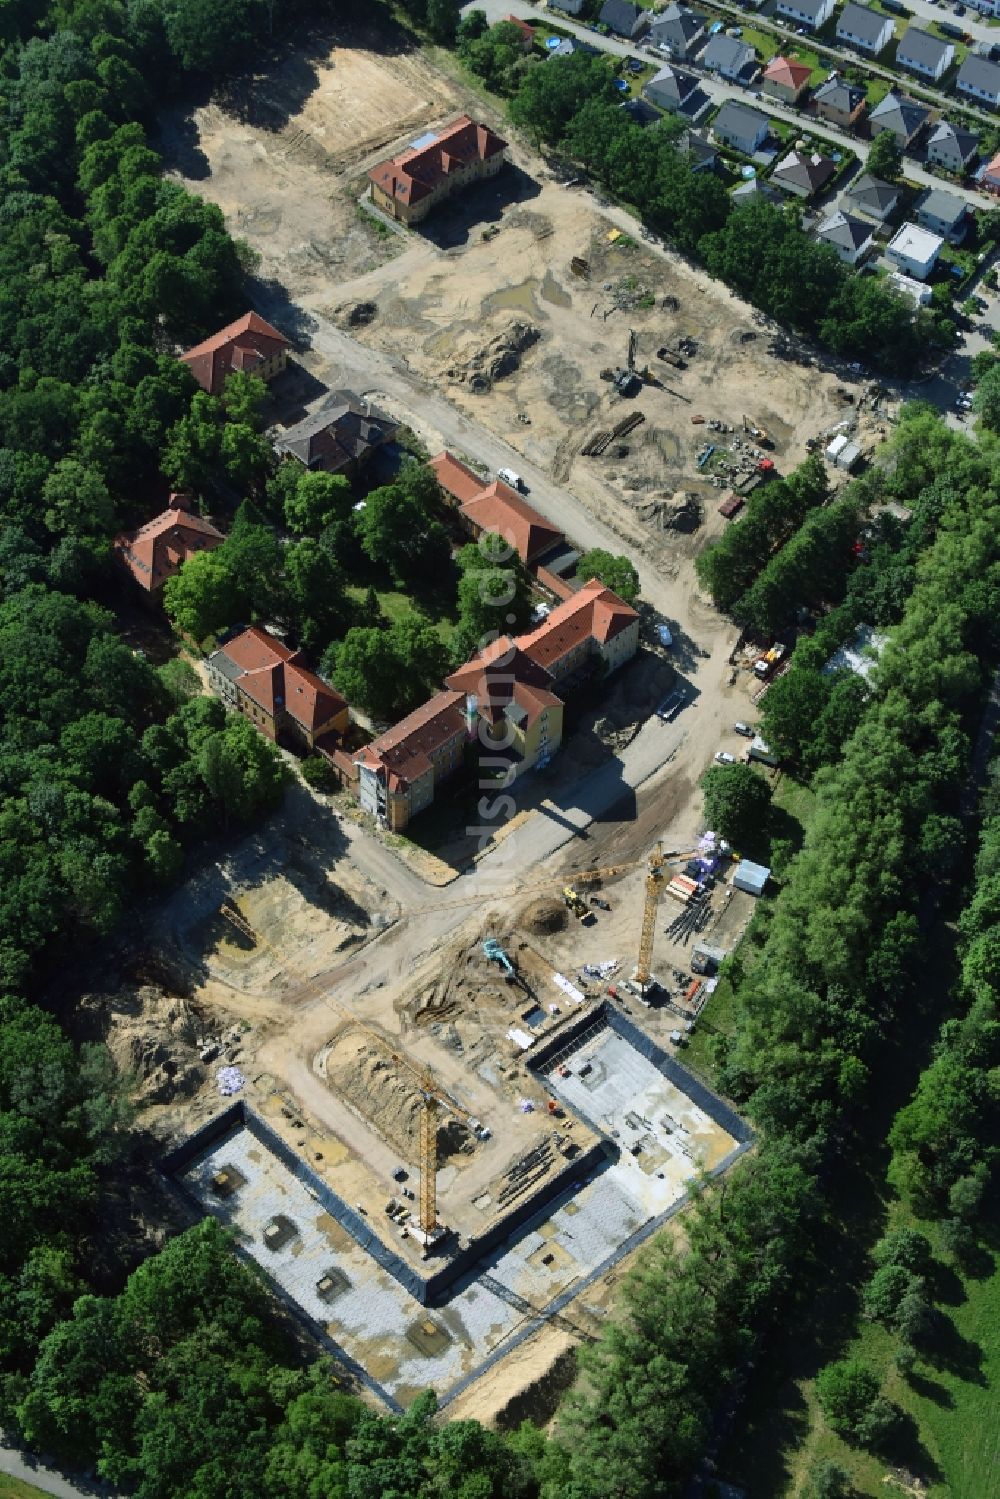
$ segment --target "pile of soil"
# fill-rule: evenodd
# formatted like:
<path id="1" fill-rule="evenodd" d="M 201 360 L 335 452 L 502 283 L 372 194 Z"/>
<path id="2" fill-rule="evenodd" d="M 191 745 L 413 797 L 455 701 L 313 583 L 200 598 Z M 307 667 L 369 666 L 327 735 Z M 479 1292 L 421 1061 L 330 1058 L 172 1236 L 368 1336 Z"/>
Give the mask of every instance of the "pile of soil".
<path id="1" fill-rule="evenodd" d="M 467 384 L 471 390 L 480 393 L 490 390 L 494 382 L 512 374 L 519 368 L 522 355 L 540 339 L 540 330 L 534 325 L 514 319 L 509 325 L 459 362 L 452 363 L 444 371 L 445 377 L 454 382 Z"/>

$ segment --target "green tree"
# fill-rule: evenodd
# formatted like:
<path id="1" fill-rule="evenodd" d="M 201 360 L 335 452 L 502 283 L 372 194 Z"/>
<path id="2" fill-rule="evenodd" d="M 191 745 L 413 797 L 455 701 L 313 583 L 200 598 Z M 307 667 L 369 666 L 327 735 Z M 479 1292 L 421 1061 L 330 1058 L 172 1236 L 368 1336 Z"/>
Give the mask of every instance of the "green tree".
<path id="1" fill-rule="evenodd" d="M 902 151 L 894 135 L 888 130 L 883 130 L 875 138 L 870 146 L 866 165 L 869 173 L 878 178 L 891 182 L 898 181 L 902 174 Z"/>
<path id="2" fill-rule="evenodd" d="M 845 1359 L 827 1365 L 820 1371 L 816 1381 L 817 1398 L 824 1416 L 832 1429 L 847 1440 L 857 1440 L 866 1418 L 879 1393 L 878 1379 L 865 1363 L 856 1359 Z"/>
<path id="3" fill-rule="evenodd" d="M 1000 433 L 1000 362 L 985 371 L 982 376 L 973 396 L 973 411 L 985 428 L 992 433 Z"/>
<path id="4" fill-rule="evenodd" d="M 477 542 L 465 546 L 458 555 L 457 562 L 461 574 L 458 587 L 458 624 L 452 644 L 452 658 L 459 664 L 471 658 L 481 647 L 504 634 L 517 634 L 529 625 L 532 607 L 532 580 L 517 553 L 497 533 L 484 533 Z"/>
<path id="5" fill-rule="evenodd" d="M 284 500 L 283 507 L 284 517 L 291 531 L 308 536 L 318 536 L 335 520 L 346 516 L 351 506 L 350 484 L 343 476 L 303 471 L 295 479 L 294 487 Z M 291 465 L 283 465 L 283 474 L 294 474 Z"/>
<path id="6" fill-rule="evenodd" d="M 426 13 L 427 26 L 433 39 L 449 47 L 455 42 L 461 11 L 460 0 L 427 0 Z"/>
<path id="7" fill-rule="evenodd" d="M 450 548 L 443 526 L 431 517 L 421 499 L 400 483 L 371 491 L 358 518 L 358 533 L 364 553 L 373 562 L 386 568 L 397 585 L 427 585 L 428 580 L 448 575 Z"/>
<path id="8" fill-rule="evenodd" d="M 577 564 L 577 576 L 584 580 L 596 578 L 626 602 L 634 605 L 638 600 L 640 589 L 638 572 L 629 559 L 623 556 L 616 556 L 605 550 L 597 548 L 584 553 Z"/>
<path id="9" fill-rule="evenodd" d="M 219 555 L 221 548 L 215 551 L 199 553 L 189 558 L 182 569 L 165 583 L 163 593 L 165 610 L 177 629 L 199 643 L 238 619 L 242 597 L 237 581 L 226 557 Z"/>
<path id="10" fill-rule="evenodd" d="M 346 699 L 379 719 L 399 719 L 437 689 L 447 665 L 447 652 L 433 626 L 421 616 L 411 613 L 393 622 L 388 630 L 368 627 L 351 627 L 342 642 L 330 648 L 323 662 L 323 669 Z"/>
<path id="11" fill-rule="evenodd" d="M 738 847 L 749 841 L 758 842 L 768 823 L 771 795 L 770 784 L 747 764 L 712 765 L 705 773 L 701 782 L 704 794 L 704 815 L 706 824 Z"/>
<path id="12" fill-rule="evenodd" d="M 42 491 L 45 524 L 50 531 L 60 535 L 108 535 L 113 531 L 116 521 L 115 507 L 101 475 L 73 458 L 64 458 L 57 463 L 45 481 Z"/>

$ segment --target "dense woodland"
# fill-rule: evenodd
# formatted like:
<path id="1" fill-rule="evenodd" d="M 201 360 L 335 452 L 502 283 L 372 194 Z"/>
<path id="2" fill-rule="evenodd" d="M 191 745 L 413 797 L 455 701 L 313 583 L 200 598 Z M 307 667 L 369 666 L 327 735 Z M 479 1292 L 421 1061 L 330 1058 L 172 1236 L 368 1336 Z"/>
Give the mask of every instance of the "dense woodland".
<path id="1" fill-rule="evenodd" d="M 435 1422 L 430 1394 L 401 1419 L 382 1418 L 345 1393 L 329 1366 L 307 1364 L 264 1287 L 208 1221 L 132 1270 L 94 1280 L 103 1188 L 132 1150 L 128 1107 L 100 1049 L 76 1050 L 42 1004 L 47 979 L 64 954 L 108 937 L 135 896 L 173 879 L 200 838 L 246 825 L 281 796 L 281 763 L 248 725 L 195 694 L 184 668 L 154 669 L 117 637 L 108 545 L 117 530 L 154 514 L 171 483 L 232 516 L 226 546 L 190 565 L 167 598 L 174 621 L 198 640 L 264 606 L 325 659 L 335 681 L 385 684 L 421 652 L 428 684 L 448 659 L 417 623 L 387 627 L 342 590 L 359 557 L 407 583 L 445 552 L 419 465 L 348 521 L 343 490 L 277 476 L 259 432 L 259 390 L 237 381 L 220 402 L 199 392 L 173 352 L 243 310 L 247 256 L 227 236 L 219 211 L 164 180 L 147 132 L 159 100 L 197 74 L 224 75 L 298 19 L 295 11 L 241 0 L 19 1 L 0 17 L 0 714 L 0 991 L 0 1421 L 27 1441 L 144 1496 L 417 1499 L 656 1499 L 679 1494 L 705 1448 L 728 1389 L 780 1323 L 806 1314 L 830 1232 L 829 1187 L 855 1154 L 889 1038 L 911 998 L 931 919 L 912 871 L 964 879 L 961 797 L 1000 620 L 1000 482 L 985 396 L 981 443 L 954 435 L 929 411 L 909 409 L 886 464 L 832 505 L 815 464 L 755 495 L 746 518 L 748 554 L 709 553 L 703 580 L 742 621 L 773 630 L 806 607 L 816 622 L 767 700 L 766 731 L 816 793 L 806 844 L 780 859 L 781 888 L 730 968 L 739 1025 L 716 1046 L 717 1079 L 759 1130 L 759 1149 L 723 1185 L 696 1192 L 683 1254 L 666 1237 L 649 1246 L 548 1439 L 530 1426 L 503 1438 L 469 1422 Z M 589 63 L 526 74 L 509 106 L 518 123 L 581 157 L 625 198 L 633 154 L 660 190 L 650 220 L 769 310 L 844 352 L 869 356 L 876 340 L 903 366 L 940 332 L 822 262 L 803 275 L 805 242 L 788 220 L 737 216 L 670 149 L 632 140 Z M 993 779 L 963 922 L 963 987 L 931 1063 L 893 1129 L 895 1181 L 919 1214 L 947 1220 L 954 1255 L 974 1253 L 996 1155 L 998 810 Z M 877 1249 L 866 1304 L 915 1349 L 929 1336 L 922 1246 L 896 1239 Z M 864 1371 L 833 1364 L 822 1385 L 828 1418 L 868 1445 L 890 1442 L 897 1417 Z M 818 668 L 862 620 L 885 628 L 890 640 L 868 688 Z M 456 561 L 457 651 L 475 637 L 479 548 Z M 764 816 L 767 801 L 752 785 L 720 794 L 733 814 Z M 427 0 L 425 23 L 447 41 L 456 7 Z M 395 549 L 396 521 L 417 506 L 417 551 Z M 837 317 L 827 325 L 804 289 L 814 282 Z M 878 507 L 891 499 L 913 511 L 908 522 Z M 594 568 L 628 585 L 613 557 Z M 293 536 L 277 558 L 276 525 Z"/>

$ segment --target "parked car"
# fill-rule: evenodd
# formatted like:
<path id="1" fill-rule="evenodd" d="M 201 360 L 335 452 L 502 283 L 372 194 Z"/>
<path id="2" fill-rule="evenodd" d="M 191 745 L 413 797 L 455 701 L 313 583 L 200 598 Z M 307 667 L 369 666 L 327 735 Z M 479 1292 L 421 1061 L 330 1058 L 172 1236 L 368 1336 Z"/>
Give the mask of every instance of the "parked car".
<path id="1" fill-rule="evenodd" d="M 744 737 L 753 737 L 754 731 L 750 725 L 743 721 L 736 721 L 733 726 L 734 731 L 738 734 Z"/>
<path id="2" fill-rule="evenodd" d="M 517 473 L 508 468 L 500 468 L 498 471 L 498 479 L 516 491 L 520 492 L 526 488 L 522 479 Z"/>
<path id="3" fill-rule="evenodd" d="M 735 764 L 735 756 L 727 751 L 721 750 L 716 752 L 714 758 L 717 763 L 724 764 Z"/>

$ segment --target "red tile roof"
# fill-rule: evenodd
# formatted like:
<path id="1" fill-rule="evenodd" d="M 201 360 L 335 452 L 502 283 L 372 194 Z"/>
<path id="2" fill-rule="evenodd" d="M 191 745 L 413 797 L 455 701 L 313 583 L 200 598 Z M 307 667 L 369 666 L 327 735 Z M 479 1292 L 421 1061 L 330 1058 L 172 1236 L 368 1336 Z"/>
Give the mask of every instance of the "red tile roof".
<path id="1" fill-rule="evenodd" d="M 995 184 L 1000 185 L 1000 152 L 998 152 L 986 165 L 983 171 L 981 180 L 987 181 L 991 184 Z"/>
<path id="2" fill-rule="evenodd" d="M 165 581 L 177 573 L 185 560 L 196 552 L 212 550 L 226 538 L 209 521 L 189 511 L 187 500 L 181 496 L 171 496 L 171 506 L 134 533 L 119 535 L 114 544 L 118 558 L 139 585 L 150 592 L 160 588 Z"/>
<path id="3" fill-rule="evenodd" d="M 465 718 L 462 710 L 463 693 L 444 689 L 362 749 L 356 761 L 385 774 L 391 790 L 402 789 L 431 768 L 431 754 L 465 731 Z"/>
<path id="4" fill-rule="evenodd" d="M 544 622 L 535 630 L 517 640 L 519 648 L 539 665 L 549 668 L 588 638 L 593 638 L 602 646 L 633 624 L 639 617 L 637 612 L 596 579 L 592 579 L 570 598 L 555 607 Z"/>
<path id="5" fill-rule="evenodd" d="M 498 533 L 511 545 L 526 564 L 564 539 L 563 533 L 530 505 L 514 490 L 498 479 L 485 487 L 481 479 L 451 454 L 445 450 L 429 462 L 441 487 L 459 501 L 462 515 L 480 531 Z"/>
<path id="6" fill-rule="evenodd" d="M 460 505 L 472 499 L 483 491 L 484 486 L 481 478 L 447 451 L 443 451 L 429 461 L 429 465 L 442 489 L 458 501 Z"/>
<path id="7" fill-rule="evenodd" d="M 346 700 L 301 663 L 301 652 L 291 650 L 281 641 L 258 627 L 251 627 L 220 648 L 220 653 L 240 669 L 236 681 L 240 689 L 274 718 L 283 711 L 312 733 L 348 708 Z"/>
<path id="8" fill-rule="evenodd" d="M 475 498 L 461 506 L 462 515 L 481 531 L 498 533 L 515 549 L 523 562 L 529 563 L 563 539 L 563 533 L 543 517 L 514 491 L 499 480 L 482 490 Z"/>
<path id="9" fill-rule="evenodd" d="M 546 707 L 561 706 L 561 699 L 551 691 L 552 677 L 547 671 L 523 652 L 508 634 L 489 645 L 475 657 L 446 678 L 446 685 L 450 688 L 475 697 L 480 715 L 495 724 L 502 719 L 513 702 L 524 710 L 527 727 Z"/>
<path id="10" fill-rule="evenodd" d="M 524 39 L 533 42 L 534 38 L 534 28 L 524 20 L 512 14 L 507 14 L 502 18 L 504 23 L 516 26 L 521 32 Z"/>
<path id="11" fill-rule="evenodd" d="M 251 373 L 259 363 L 292 346 L 287 338 L 254 312 L 248 313 L 181 355 L 180 360 L 188 366 L 198 383 L 211 394 L 218 394 L 223 389 L 227 376 L 236 371 Z"/>
<path id="12" fill-rule="evenodd" d="M 783 56 L 779 55 L 774 57 L 763 73 L 763 78 L 797 91 L 805 85 L 812 71 L 810 67 Z"/>
<path id="13" fill-rule="evenodd" d="M 474 121 L 468 116 L 462 116 L 435 137 L 434 141 L 419 149 L 411 149 L 394 158 L 381 162 L 368 172 L 369 179 L 389 196 L 405 204 L 413 204 L 429 196 L 448 175 L 466 167 L 474 161 L 485 161 L 505 151 L 507 143 L 486 126 Z"/>

